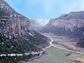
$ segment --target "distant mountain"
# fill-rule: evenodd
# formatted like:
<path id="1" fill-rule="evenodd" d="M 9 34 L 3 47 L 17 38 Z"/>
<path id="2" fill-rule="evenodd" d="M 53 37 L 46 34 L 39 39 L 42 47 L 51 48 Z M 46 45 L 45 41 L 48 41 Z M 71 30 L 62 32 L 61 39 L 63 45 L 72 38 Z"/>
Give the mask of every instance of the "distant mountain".
<path id="1" fill-rule="evenodd" d="M 48 40 L 50 40 L 46 37 L 45 37 L 39 33 L 38 33 L 34 30 L 32 29 L 29 18 L 26 17 L 18 13 L 9 6 L 4 0 L 0 0 L 0 54 L 4 54 L 15 53 L 23 53 L 35 51 L 38 51 L 43 50 L 41 49 L 49 45 Z"/>
<path id="2" fill-rule="evenodd" d="M 48 24 L 43 27 L 40 31 L 43 32 L 52 33 L 57 35 L 61 35 L 73 37 L 77 37 L 80 38 L 84 36 L 84 11 L 80 11 L 82 12 L 71 12 L 68 14 L 64 14 L 60 16 L 60 17 L 55 19 L 51 19 Z M 84 42 L 81 44 L 84 45 Z"/>
<path id="3" fill-rule="evenodd" d="M 38 20 L 31 18 L 29 18 L 33 29 L 37 30 L 41 28 L 42 26 Z"/>
<path id="4" fill-rule="evenodd" d="M 51 19 L 47 25 L 43 27 L 44 28 L 40 31 L 43 32 L 51 32 L 57 35 L 69 35 L 73 37 L 79 37 L 79 35 L 83 35 L 84 29 L 84 12 L 82 11 L 80 12 L 72 12 L 66 15 L 65 14 L 63 18 L 63 16 L 56 19 Z M 81 17 L 80 18 L 80 16 L 81 16 Z"/>
<path id="5" fill-rule="evenodd" d="M 33 29 L 38 30 L 40 29 L 48 23 L 50 21 L 47 19 L 37 19 L 29 18 Z"/>
<path id="6" fill-rule="evenodd" d="M 75 19 L 84 19 L 84 11 L 79 11 L 81 12 L 71 12 L 68 14 L 64 14 L 64 17 L 62 18 L 57 18 L 60 19 L 66 20 Z M 63 16 L 63 15 L 62 14 L 62 16 Z"/>
<path id="7" fill-rule="evenodd" d="M 38 20 L 41 25 L 44 26 L 49 22 L 49 19 L 35 19 Z"/>
<path id="8" fill-rule="evenodd" d="M 63 14 L 59 17 L 57 18 L 63 18 L 69 15 L 67 14 Z"/>

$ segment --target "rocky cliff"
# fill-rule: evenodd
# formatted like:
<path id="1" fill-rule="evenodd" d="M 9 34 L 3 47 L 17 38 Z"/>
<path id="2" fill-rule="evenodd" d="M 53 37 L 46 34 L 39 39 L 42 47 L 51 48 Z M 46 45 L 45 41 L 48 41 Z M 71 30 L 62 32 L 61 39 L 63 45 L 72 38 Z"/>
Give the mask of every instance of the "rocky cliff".
<path id="1" fill-rule="evenodd" d="M 41 50 L 41 48 L 46 47 L 48 45 L 49 45 L 47 41 L 49 39 L 47 38 L 33 30 L 31 26 L 31 24 L 29 20 L 30 19 L 18 13 L 9 6 L 4 0 L 0 0 L 0 53 L 19 53 L 24 52 L 22 53 L 26 52 L 37 51 Z M 39 46 L 40 44 L 40 48 Z"/>
<path id="2" fill-rule="evenodd" d="M 64 15 L 63 15 L 60 17 L 56 19 L 51 19 L 47 25 L 40 31 L 43 32 L 49 32 L 53 33 L 57 35 L 66 35 L 74 37 L 79 37 L 83 35 L 84 33 L 83 34 L 84 30 L 84 12 L 82 11 L 80 12 L 72 12 L 68 14 Z"/>
<path id="3" fill-rule="evenodd" d="M 43 27 L 40 31 L 43 32 L 52 33 L 56 35 L 61 35 L 68 36 L 74 38 L 79 38 L 80 39 L 78 43 L 76 44 L 79 46 L 84 47 L 84 11 L 79 11 L 81 12 L 71 12 L 68 14 L 64 14 L 60 16 L 60 17 L 55 19 L 51 19 L 47 25 Z"/>

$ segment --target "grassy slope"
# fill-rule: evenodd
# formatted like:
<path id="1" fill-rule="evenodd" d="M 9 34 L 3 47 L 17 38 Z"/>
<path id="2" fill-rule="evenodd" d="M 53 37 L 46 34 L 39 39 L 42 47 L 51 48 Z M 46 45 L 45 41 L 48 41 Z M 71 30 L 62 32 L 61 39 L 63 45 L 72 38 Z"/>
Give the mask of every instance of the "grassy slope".
<path id="1" fill-rule="evenodd" d="M 67 51 L 61 50 L 57 48 L 52 47 L 48 49 L 47 48 L 47 52 L 48 54 L 43 56 L 43 57 L 40 58 L 42 59 L 37 59 L 33 62 L 25 62 L 28 63 L 75 63 L 69 60 L 70 59 L 65 58 L 65 56 L 67 53 Z"/>

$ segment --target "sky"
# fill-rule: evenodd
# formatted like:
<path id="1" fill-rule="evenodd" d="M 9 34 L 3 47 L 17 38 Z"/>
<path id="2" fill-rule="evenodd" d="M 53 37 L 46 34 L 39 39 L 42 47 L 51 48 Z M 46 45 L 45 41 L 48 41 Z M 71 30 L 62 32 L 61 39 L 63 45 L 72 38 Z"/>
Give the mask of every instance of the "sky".
<path id="1" fill-rule="evenodd" d="M 30 18 L 39 19 L 51 19 L 56 18 L 63 14 L 68 14 L 69 12 L 73 12 L 84 11 L 84 0 L 5 0 L 15 11 L 26 16 Z"/>

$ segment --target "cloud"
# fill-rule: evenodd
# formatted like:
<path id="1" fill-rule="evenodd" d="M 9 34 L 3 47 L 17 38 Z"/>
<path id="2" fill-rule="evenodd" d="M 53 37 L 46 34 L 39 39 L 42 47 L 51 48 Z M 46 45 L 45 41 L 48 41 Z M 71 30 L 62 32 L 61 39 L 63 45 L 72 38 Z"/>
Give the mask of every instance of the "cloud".
<path id="1" fill-rule="evenodd" d="M 6 0 L 15 10 L 22 14 L 32 18 L 39 18 L 37 19 L 41 18 L 45 19 L 44 18 L 48 19 L 55 18 L 59 17 L 61 14 L 72 12 L 75 11 L 73 12 L 78 11 L 84 11 L 84 0 Z"/>

